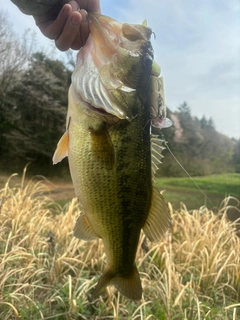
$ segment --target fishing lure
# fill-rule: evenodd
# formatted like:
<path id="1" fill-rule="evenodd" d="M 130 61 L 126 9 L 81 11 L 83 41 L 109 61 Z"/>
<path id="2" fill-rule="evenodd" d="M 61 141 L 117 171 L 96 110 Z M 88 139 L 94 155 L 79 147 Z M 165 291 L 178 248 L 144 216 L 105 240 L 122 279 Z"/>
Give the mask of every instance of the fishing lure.
<path id="1" fill-rule="evenodd" d="M 150 104 L 150 109 L 151 125 L 156 128 L 161 129 L 170 127 L 172 125 L 172 121 L 168 118 L 166 118 L 166 107 L 165 103 L 164 86 L 163 77 L 159 77 L 161 70 L 160 66 L 154 61 L 152 66 L 151 83 Z"/>

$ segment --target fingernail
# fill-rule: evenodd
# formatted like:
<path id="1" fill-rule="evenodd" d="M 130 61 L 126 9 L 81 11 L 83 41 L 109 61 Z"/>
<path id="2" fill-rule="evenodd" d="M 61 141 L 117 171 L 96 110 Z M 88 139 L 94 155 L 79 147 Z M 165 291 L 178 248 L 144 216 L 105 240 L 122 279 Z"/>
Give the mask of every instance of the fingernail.
<path id="1" fill-rule="evenodd" d="M 79 7 L 78 3 L 75 1 L 69 1 L 70 6 L 71 4 L 72 10 L 73 11 L 79 11 L 80 8 Z"/>
<path id="2" fill-rule="evenodd" d="M 79 26 L 80 24 L 80 17 L 81 16 L 77 15 L 74 14 L 71 18 L 71 23 L 75 26 Z"/>

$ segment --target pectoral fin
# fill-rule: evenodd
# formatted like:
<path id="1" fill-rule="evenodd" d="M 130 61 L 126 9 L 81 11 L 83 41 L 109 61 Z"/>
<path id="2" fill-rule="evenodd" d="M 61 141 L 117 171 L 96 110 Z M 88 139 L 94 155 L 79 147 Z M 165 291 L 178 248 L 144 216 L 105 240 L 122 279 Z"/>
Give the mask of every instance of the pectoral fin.
<path id="1" fill-rule="evenodd" d="M 83 215 L 80 215 L 76 222 L 75 227 L 74 225 L 73 235 L 78 238 L 87 241 L 95 240 L 99 239 L 98 235 L 95 233 L 90 224 L 85 214 L 81 214 Z"/>
<path id="2" fill-rule="evenodd" d="M 155 241 L 159 240 L 170 227 L 171 225 L 171 219 L 168 207 L 163 197 L 160 193 L 156 187 L 153 187 L 151 205 L 148 217 L 143 228 L 143 231 L 150 241 Z"/>
<path id="3" fill-rule="evenodd" d="M 53 156 L 53 164 L 58 164 L 56 163 L 63 161 L 61 160 L 67 156 L 68 156 L 68 152 L 69 138 L 69 134 L 68 129 L 63 135 L 59 141 L 57 145 L 56 151 L 55 152 Z"/>

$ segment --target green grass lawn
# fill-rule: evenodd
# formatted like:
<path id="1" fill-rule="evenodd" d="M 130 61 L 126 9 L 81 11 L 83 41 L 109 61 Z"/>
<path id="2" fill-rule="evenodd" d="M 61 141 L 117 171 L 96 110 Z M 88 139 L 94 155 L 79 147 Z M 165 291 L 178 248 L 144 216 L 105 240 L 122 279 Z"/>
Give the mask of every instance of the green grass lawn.
<path id="1" fill-rule="evenodd" d="M 174 209 L 178 209 L 181 202 L 185 204 L 188 210 L 197 209 L 204 205 L 208 207 L 209 209 L 218 208 L 225 197 L 230 195 L 239 199 L 240 199 L 240 174 L 233 174 L 225 173 L 227 174 L 214 175 L 198 177 L 194 177 L 194 180 L 201 190 L 202 190 L 202 193 L 189 177 L 174 178 L 162 177 L 157 177 L 156 185 L 160 190 L 164 190 L 164 198 L 171 203 Z M 63 206 L 70 201 L 75 195 L 72 183 L 69 176 L 67 179 L 60 179 L 54 178 L 49 180 L 54 184 L 51 188 L 51 196 L 59 205 Z M 6 175 L 0 174 L 0 188 L 4 187 L 5 182 L 10 178 Z M 16 176 L 10 180 L 10 185 L 21 184 L 21 176 Z"/>
<path id="2" fill-rule="evenodd" d="M 201 177 L 194 177 L 194 180 L 198 186 L 198 187 L 193 182 L 189 177 L 183 178 L 162 178 L 158 177 L 156 184 L 160 190 L 165 190 L 164 194 L 165 200 L 171 202 L 175 209 L 179 208 L 180 202 L 182 202 L 186 205 L 188 209 L 196 209 L 200 207 L 204 204 L 211 208 L 219 206 L 224 198 L 229 195 L 240 199 L 240 174 L 229 174 L 225 173 L 227 174 L 205 176 Z M 203 191 L 201 192 L 198 188 L 199 187 Z"/>

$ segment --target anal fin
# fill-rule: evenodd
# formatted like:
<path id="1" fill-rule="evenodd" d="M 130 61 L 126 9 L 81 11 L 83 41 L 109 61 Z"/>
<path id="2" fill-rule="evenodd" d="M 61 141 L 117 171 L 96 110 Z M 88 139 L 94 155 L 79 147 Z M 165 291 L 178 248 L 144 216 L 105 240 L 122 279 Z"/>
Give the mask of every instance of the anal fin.
<path id="1" fill-rule="evenodd" d="M 78 238 L 87 241 L 96 240 L 100 238 L 98 236 L 92 228 L 85 214 L 83 214 L 79 216 L 74 227 L 73 231 L 73 235 Z"/>
<path id="2" fill-rule="evenodd" d="M 143 231 L 150 241 L 158 241 L 171 226 L 171 219 L 168 207 L 163 197 L 160 193 L 159 190 L 155 187 L 153 187 L 151 203 L 150 210 L 147 219 L 143 228 Z"/>
<path id="3" fill-rule="evenodd" d="M 106 271 L 101 277 L 97 285 L 94 290 L 93 294 L 93 298 L 97 297 L 101 292 L 103 288 L 109 285 L 114 285 L 123 295 L 132 300 L 140 300 L 142 296 L 142 289 L 140 277 L 136 266 L 135 266 L 132 271 L 129 275 L 116 275 L 109 270 Z"/>

